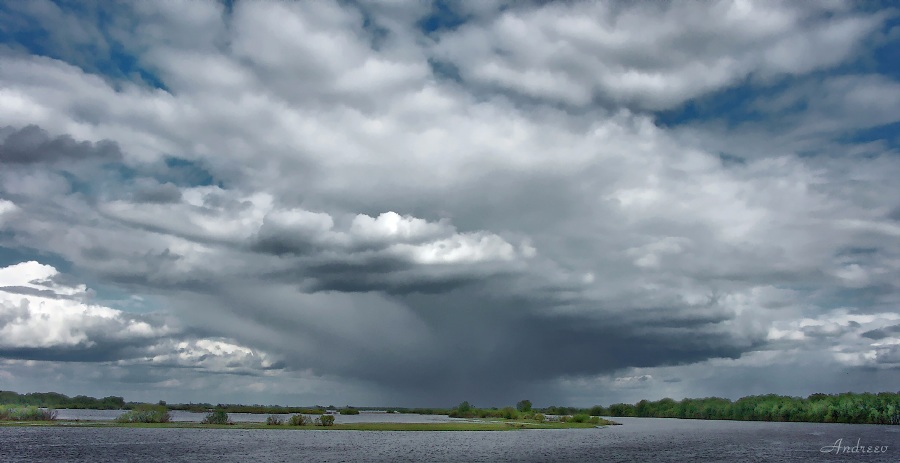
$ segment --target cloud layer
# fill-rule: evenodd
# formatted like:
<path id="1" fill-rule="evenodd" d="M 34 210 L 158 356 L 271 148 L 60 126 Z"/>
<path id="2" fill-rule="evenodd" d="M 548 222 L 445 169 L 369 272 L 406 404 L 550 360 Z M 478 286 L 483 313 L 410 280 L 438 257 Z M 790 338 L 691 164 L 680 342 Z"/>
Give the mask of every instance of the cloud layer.
<path id="1" fill-rule="evenodd" d="M 508 404 L 520 399 L 582 405 L 648 398 L 776 392 L 793 394 L 888 388 L 900 378 L 898 318 L 900 263 L 897 131 L 900 76 L 883 53 L 897 42 L 896 12 L 841 4 L 707 3 L 660 4 L 463 2 L 455 5 L 320 2 L 128 3 L 74 10 L 47 0 L 0 6 L 0 355 L 0 375 L 22 390 L 43 389 L 47 377 L 60 378 L 59 389 L 81 394 L 93 388 L 135 399 L 303 403 L 326 402 L 411 405 Z M 64 379 L 94 369 L 115 379 L 101 386 L 86 373 L 78 380 Z M 813 364 L 823 364 L 849 375 L 813 376 Z"/>

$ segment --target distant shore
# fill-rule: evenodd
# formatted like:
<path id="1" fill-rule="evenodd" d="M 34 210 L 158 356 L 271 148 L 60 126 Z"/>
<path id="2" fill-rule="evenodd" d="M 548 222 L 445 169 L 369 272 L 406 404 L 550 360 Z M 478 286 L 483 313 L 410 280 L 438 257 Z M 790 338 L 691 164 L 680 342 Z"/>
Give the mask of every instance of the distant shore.
<path id="1" fill-rule="evenodd" d="M 325 431 L 333 430 L 372 431 L 503 431 L 553 429 L 594 428 L 620 424 L 609 420 L 601 420 L 600 424 L 568 422 L 550 422 L 538 423 L 525 421 L 503 420 L 479 420 L 431 423 L 396 423 L 384 422 L 342 423 L 329 426 L 307 426 L 267 425 L 266 423 L 244 422 L 229 424 L 205 424 L 192 422 L 144 423 L 124 423 L 108 421 L 56 420 L 54 421 L 12 421 L 0 422 L 0 427 L 100 427 L 153 428 L 223 429 L 249 429 Z"/>
<path id="2" fill-rule="evenodd" d="M 817 393 L 804 398 L 771 394 L 742 397 L 736 400 L 718 397 L 674 399 L 666 398 L 654 401 L 642 400 L 633 404 L 623 403 L 585 408 L 559 406 L 533 407 L 530 400 L 520 400 L 515 406 L 483 408 L 476 407 L 465 401 L 451 408 L 357 407 L 348 405 L 343 407 L 317 405 L 304 407 L 269 405 L 213 404 L 208 403 L 168 404 L 162 400 L 155 404 L 125 401 L 122 397 L 112 396 L 97 399 L 85 396 L 70 397 L 54 392 L 18 394 L 12 391 L 0 391 L 0 421 L 37 421 L 51 418 L 43 416 L 57 409 L 125 410 L 136 413 L 143 408 L 162 417 L 171 411 L 184 411 L 201 413 L 242 413 L 284 415 L 357 415 L 361 413 L 403 413 L 423 415 L 443 415 L 455 418 L 527 422 L 528 426 L 541 425 L 543 421 L 572 421 L 572 425 L 584 424 L 588 426 L 601 424 L 595 417 L 642 417 L 719 420 L 900 425 L 900 392 L 823 394 Z M 170 421 L 166 419 L 133 419 L 129 421 Z"/>

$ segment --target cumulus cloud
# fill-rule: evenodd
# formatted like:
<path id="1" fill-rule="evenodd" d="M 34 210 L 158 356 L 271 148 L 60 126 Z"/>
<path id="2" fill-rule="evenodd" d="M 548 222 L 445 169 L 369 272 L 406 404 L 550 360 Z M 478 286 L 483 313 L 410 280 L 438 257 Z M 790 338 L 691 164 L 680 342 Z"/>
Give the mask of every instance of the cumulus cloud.
<path id="1" fill-rule="evenodd" d="M 204 339 L 188 333 L 174 321 L 158 315 L 137 315 L 90 302 L 91 294 L 83 284 L 73 286 L 62 282 L 63 276 L 52 266 L 29 261 L 0 268 L 0 351 L 6 356 L 47 360 L 114 362 L 119 365 L 188 368 L 214 373 L 258 374 L 263 371 L 282 368 L 283 364 L 266 353 L 236 344 L 226 339 Z"/>
<path id="2" fill-rule="evenodd" d="M 363 214 L 359 214 L 353 219 L 350 229 L 351 234 L 361 240 L 377 242 L 388 242 L 397 240 L 406 242 L 419 241 L 426 238 L 446 235 L 452 230 L 446 222 L 432 223 L 422 219 L 410 216 L 402 216 L 392 211 L 373 217 Z"/>
<path id="3" fill-rule="evenodd" d="M 59 274 L 54 267 L 30 261 L 0 269 L 0 300 L 3 325 L 0 329 L 0 345 L 6 349 L 80 347 L 91 348 L 104 341 L 109 342 L 155 339 L 172 330 L 166 326 L 153 326 L 148 322 L 111 308 L 87 303 L 86 286 L 70 286 L 57 282 Z"/>

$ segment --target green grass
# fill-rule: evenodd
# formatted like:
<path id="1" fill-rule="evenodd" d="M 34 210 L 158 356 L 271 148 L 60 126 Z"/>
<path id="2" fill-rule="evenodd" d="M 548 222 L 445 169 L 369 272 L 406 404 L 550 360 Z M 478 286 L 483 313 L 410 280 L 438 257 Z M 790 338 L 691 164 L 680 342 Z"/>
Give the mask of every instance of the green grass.
<path id="1" fill-rule="evenodd" d="M 153 423 L 125 423 L 105 421 L 81 421 L 60 420 L 53 422 L 0 422 L 0 426 L 24 426 L 105 427 L 148 428 L 186 428 L 209 429 L 269 429 L 298 430 L 346 430 L 369 431 L 508 431 L 524 429 L 554 429 L 595 428 L 597 424 L 565 422 L 567 423 L 553 422 L 538 423 L 523 421 L 484 421 L 480 420 L 431 423 L 344 423 L 326 427 L 320 426 L 306 426 L 268 425 L 264 423 L 237 423 L 228 425 L 185 422 Z"/>

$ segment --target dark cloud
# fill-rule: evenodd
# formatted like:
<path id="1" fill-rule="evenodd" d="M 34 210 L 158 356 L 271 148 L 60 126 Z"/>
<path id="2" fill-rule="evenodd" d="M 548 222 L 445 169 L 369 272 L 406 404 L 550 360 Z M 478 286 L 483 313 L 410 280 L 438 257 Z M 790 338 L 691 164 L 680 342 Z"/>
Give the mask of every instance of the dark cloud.
<path id="1" fill-rule="evenodd" d="M 35 125 L 29 125 L 17 131 L 8 127 L 4 128 L 5 136 L 0 148 L 0 163 L 10 164 L 67 163 L 75 163 L 88 160 L 106 162 L 114 162 L 122 159 L 122 154 L 118 145 L 115 141 L 103 140 L 96 143 L 84 141 L 78 142 L 71 136 L 66 134 L 55 137 L 51 137 L 46 131 Z"/>
<path id="2" fill-rule="evenodd" d="M 57 293 L 49 289 L 42 289 L 20 286 L 0 286 L 0 291 L 2 291 L 11 294 L 15 294 L 33 296 L 38 296 L 53 299 L 67 298 L 67 296 L 57 294 Z"/>
<path id="3" fill-rule="evenodd" d="M 538 316 L 542 307 L 510 302 L 492 287 L 447 290 L 438 294 L 417 293 L 403 295 L 400 300 L 424 325 L 420 326 L 375 304 L 360 302 L 356 310 L 335 308 L 317 312 L 324 322 L 346 324 L 339 332 L 348 331 L 349 338 L 335 337 L 306 328 L 306 303 L 296 300 L 292 305 L 290 297 L 253 300 L 219 300 L 229 311 L 243 320 L 244 333 L 234 332 L 235 336 L 247 343 L 270 342 L 267 347 L 286 356 L 287 363 L 379 384 L 389 384 L 392 396 L 426 404 L 430 397 L 470 398 L 494 404 L 512 391 L 529 392 L 546 400 L 556 400 L 557 390 L 540 390 L 536 385 L 548 379 L 560 376 L 608 374 L 629 366 L 681 365 L 713 357 L 735 358 L 752 347 L 735 341 L 727 334 L 708 329 L 706 320 L 682 324 L 684 330 L 679 332 L 649 326 L 640 318 L 628 317 Z M 245 315 L 263 307 L 270 307 L 266 314 L 273 315 L 271 307 L 281 305 L 278 318 L 254 319 Z M 311 351 L 282 350 L 289 338 L 316 347 Z M 405 347 L 402 354 L 385 345 L 385 336 Z M 267 341 L 249 338 L 246 333 L 260 330 Z M 379 323 L 367 324 L 365 320 L 382 316 Z M 384 324 L 392 326 L 394 330 L 383 330 Z"/>
<path id="4" fill-rule="evenodd" d="M 180 189 L 172 183 L 154 184 L 144 184 L 136 190 L 133 195 L 133 201 L 140 203 L 176 203 L 180 201 L 182 197 L 182 193 Z"/>
<path id="5" fill-rule="evenodd" d="M 889 218 L 896 221 L 900 221 L 900 207 L 895 207 L 888 215 Z"/>
<path id="6" fill-rule="evenodd" d="M 900 335 L 900 324 L 896 325 L 892 325 L 877 329 L 866 331 L 860 335 L 869 339 L 879 340 L 896 335 Z"/>
<path id="7" fill-rule="evenodd" d="M 900 368 L 900 346 L 896 345 L 881 347 L 877 352 L 876 361 L 879 364 L 892 366 L 896 368 Z"/>
<path id="8" fill-rule="evenodd" d="M 431 293 L 443 293 L 478 280 L 479 276 L 474 273 L 464 273 L 448 269 L 444 271 L 417 266 L 405 260 L 388 256 L 373 256 L 369 258 L 354 259 L 351 255 L 350 259 L 332 259 L 327 261 L 320 258 L 320 262 L 312 264 L 302 270 L 302 274 L 313 282 L 308 290 L 315 291 L 330 291 L 353 292 L 384 291 L 390 294 L 402 294 L 418 292 Z"/>

